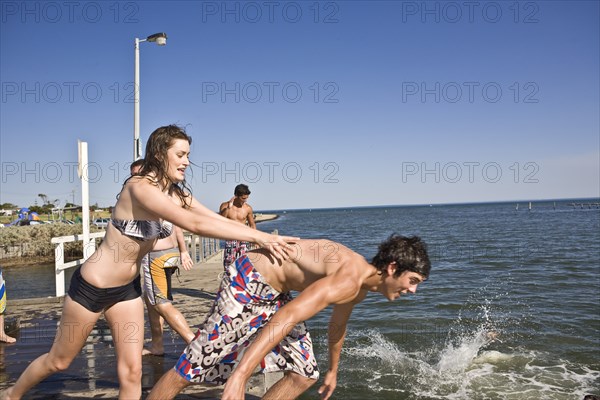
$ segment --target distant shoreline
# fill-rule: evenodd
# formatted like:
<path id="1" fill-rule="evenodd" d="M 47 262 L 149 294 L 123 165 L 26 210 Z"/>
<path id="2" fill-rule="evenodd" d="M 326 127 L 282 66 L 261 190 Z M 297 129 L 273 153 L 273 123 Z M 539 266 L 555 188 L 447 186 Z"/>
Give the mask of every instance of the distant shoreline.
<path id="1" fill-rule="evenodd" d="M 256 213 L 254 216 L 255 222 L 257 223 L 274 220 L 280 217 L 279 216 L 278 214 L 270 214 L 272 213 L 266 214 L 260 213 Z"/>
<path id="2" fill-rule="evenodd" d="M 277 215 L 282 213 L 291 212 L 322 211 L 331 211 L 355 209 L 400 208 L 438 207 L 453 206 L 473 206 L 484 205 L 507 204 L 518 204 L 516 203 L 526 204 L 530 202 L 533 204 L 546 204 L 556 202 L 557 204 L 572 203 L 593 203 L 595 204 L 600 202 L 600 198 L 596 197 L 586 197 L 580 198 L 576 198 L 538 199 L 485 201 L 441 203 L 425 203 L 403 204 L 363 205 L 327 207 L 287 208 L 289 209 L 274 209 L 266 211 L 269 213 L 278 213 Z"/>

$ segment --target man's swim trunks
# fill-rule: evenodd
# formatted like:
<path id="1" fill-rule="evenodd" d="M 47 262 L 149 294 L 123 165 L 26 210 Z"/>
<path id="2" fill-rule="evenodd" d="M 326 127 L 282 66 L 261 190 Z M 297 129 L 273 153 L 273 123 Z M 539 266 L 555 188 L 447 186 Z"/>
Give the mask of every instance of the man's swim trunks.
<path id="1" fill-rule="evenodd" d="M 266 334 L 262 329 L 280 307 L 293 299 L 289 293 L 280 293 L 273 289 L 254 268 L 248 258 L 244 256 L 236 260 L 234 264 L 227 267 L 218 292 L 210 313 L 196 334 L 195 338 L 184 351 L 174 369 L 184 378 L 193 383 L 206 382 L 224 384 L 240 360 L 243 353 L 257 335 Z M 318 379 L 319 374 L 310 336 L 304 323 L 300 323 L 267 355 L 261 364 L 264 373 L 283 370 L 292 371 L 312 379 Z"/>
<path id="2" fill-rule="evenodd" d="M 246 254 L 249 249 L 249 243 L 244 241 L 230 240 L 225 241 L 225 245 L 223 257 L 223 266 L 226 267 L 234 263 L 236 259 Z"/>
<path id="3" fill-rule="evenodd" d="M 6 290 L 5 283 L 2 276 L 2 271 L 0 268 L 0 314 L 3 314 L 5 310 L 6 306 Z"/>
<path id="4" fill-rule="evenodd" d="M 180 263 L 180 253 L 177 247 L 170 249 L 150 252 L 142 261 L 142 267 L 144 279 L 144 291 L 146 297 L 152 305 L 168 302 L 173 300 L 171 289 L 171 278 L 173 273 L 178 267 Z"/>
<path id="5" fill-rule="evenodd" d="M 73 274 L 68 292 L 70 298 L 83 306 L 91 312 L 98 313 L 107 308 L 119 302 L 131 300 L 141 296 L 141 287 L 139 274 L 132 282 L 122 286 L 106 288 L 99 288 L 92 285 L 85 280 L 82 275 L 79 266 Z"/>

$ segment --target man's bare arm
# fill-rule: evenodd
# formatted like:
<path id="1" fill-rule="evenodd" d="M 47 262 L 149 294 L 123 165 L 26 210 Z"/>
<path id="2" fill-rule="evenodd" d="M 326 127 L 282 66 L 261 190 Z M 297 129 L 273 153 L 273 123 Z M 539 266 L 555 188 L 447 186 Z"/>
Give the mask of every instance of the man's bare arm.
<path id="1" fill-rule="evenodd" d="M 222 216 L 227 218 L 229 212 L 232 206 L 232 202 L 230 199 L 230 201 L 222 203 L 219 208 L 219 214 Z"/>
<path id="2" fill-rule="evenodd" d="M 354 306 L 360 302 L 365 298 L 367 291 L 361 291 L 358 297 L 351 302 L 334 306 L 330 320 L 328 329 L 329 365 L 329 369 L 325 377 L 323 384 L 318 391 L 323 400 L 327 400 L 333 393 L 337 385 L 337 376 L 340 357 L 347 329 L 347 323 L 353 310 Z"/>
<path id="3" fill-rule="evenodd" d="M 249 211 L 247 218 L 248 226 L 254 229 L 256 229 L 256 225 L 254 217 L 254 213 L 252 207 L 248 205 Z"/>

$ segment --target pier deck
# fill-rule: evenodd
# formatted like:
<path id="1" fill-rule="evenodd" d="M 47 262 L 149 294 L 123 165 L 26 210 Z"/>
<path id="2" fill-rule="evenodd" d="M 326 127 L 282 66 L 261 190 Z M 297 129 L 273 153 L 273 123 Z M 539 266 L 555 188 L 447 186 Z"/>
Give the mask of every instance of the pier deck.
<path id="1" fill-rule="evenodd" d="M 118 394 L 118 382 L 116 372 L 116 359 L 109 328 L 105 320 L 101 317 L 83 349 L 67 370 L 56 374 L 43 381 L 28 393 L 27 399 L 63 399 L 116 398 Z M 11 333 L 19 340 L 14 344 L 0 343 L 0 391 L 13 383 L 32 360 L 49 350 L 54 338 L 62 307 L 61 299 L 53 298 L 41 299 L 13 300 L 9 298 L 5 317 L 9 326 L 17 329 Z M 186 318 L 191 327 L 199 326 L 209 309 L 218 287 L 218 274 L 223 270 L 221 253 L 203 263 L 196 264 L 190 272 L 182 270 L 179 278 L 173 276 L 173 294 L 176 306 Z M 165 324 L 164 342 L 165 346 L 165 357 L 143 356 L 142 398 L 146 397 L 148 393 L 164 372 L 173 367 L 185 346 L 183 340 Z M 192 385 L 179 395 L 176 399 L 209 399 L 220 398 L 223 386 L 201 385 Z M 248 385 L 246 399 L 258 399 L 264 392 L 264 379 L 262 374 L 257 374 Z M 145 342 L 149 341 L 150 336 L 147 320 L 145 326 Z"/>

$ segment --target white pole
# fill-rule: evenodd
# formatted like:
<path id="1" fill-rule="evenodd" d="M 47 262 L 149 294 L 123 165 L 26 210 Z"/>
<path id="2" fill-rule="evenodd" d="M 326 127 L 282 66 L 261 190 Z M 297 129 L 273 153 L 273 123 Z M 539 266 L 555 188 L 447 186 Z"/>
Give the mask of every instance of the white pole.
<path id="1" fill-rule="evenodd" d="M 141 157 L 141 144 L 139 130 L 139 63 L 139 46 L 140 40 L 137 38 L 135 38 L 135 54 L 134 77 L 134 139 L 133 162 Z"/>
<path id="2" fill-rule="evenodd" d="M 83 239 L 83 259 L 86 260 L 93 252 L 94 248 L 90 244 L 90 221 L 89 198 L 89 182 L 88 159 L 88 149 L 87 142 L 78 141 L 79 149 L 79 177 L 81 178 L 82 204 L 82 217 Z"/>

